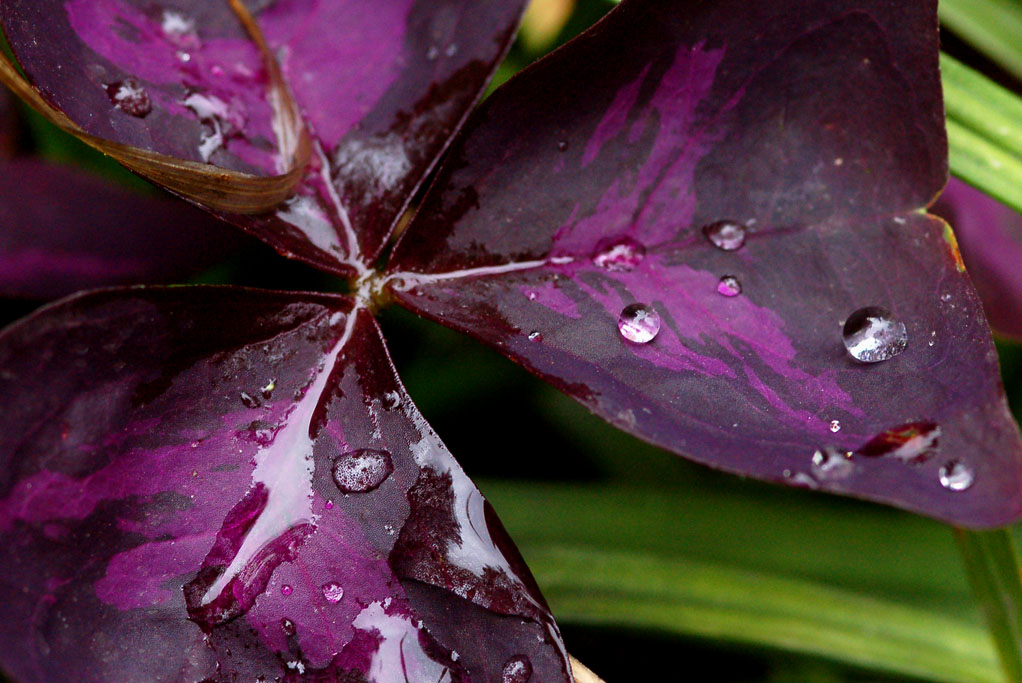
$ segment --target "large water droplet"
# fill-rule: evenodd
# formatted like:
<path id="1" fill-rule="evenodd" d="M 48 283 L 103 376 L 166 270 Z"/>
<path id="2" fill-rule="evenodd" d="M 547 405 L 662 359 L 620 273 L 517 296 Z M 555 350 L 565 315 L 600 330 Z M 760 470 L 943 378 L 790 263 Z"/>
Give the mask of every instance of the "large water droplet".
<path id="1" fill-rule="evenodd" d="M 661 327 L 661 319 L 658 313 L 651 307 L 645 304 L 633 303 L 623 309 L 618 320 L 618 327 L 621 334 L 626 340 L 636 343 L 648 343 L 656 337 Z"/>
<path id="2" fill-rule="evenodd" d="M 343 587 L 339 584 L 335 582 L 330 582 L 322 585 L 322 591 L 325 599 L 329 602 L 333 604 L 340 602 L 343 597 L 344 593 Z"/>
<path id="3" fill-rule="evenodd" d="M 850 459 L 851 453 L 832 446 L 829 446 L 814 452 L 811 464 L 812 473 L 820 480 L 839 480 L 847 477 L 854 471 L 854 465 Z"/>
<path id="4" fill-rule="evenodd" d="M 856 451 L 860 455 L 872 457 L 892 457 L 914 465 L 920 464 L 932 458 L 939 451 L 940 426 L 931 422 L 913 422 L 888 429 L 872 439 Z"/>
<path id="5" fill-rule="evenodd" d="M 111 102 L 120 110 L 132 116 L 143 118 L 152 111 L 152 103 L 147 91 L 135 80 L 130 78 L 106 85 L 106 92 Z"/>
<path id="6" fill-rule="evenodd" d="M 742 288 L 741 284 L 737 278 L 731 275 L 725 275 L 720 280 L 717 287 L 717 292 L 722 295 L 728 297 L 738 296 L 742 292 Z"/>
<path id="7" fill-rule="evenodd" d="M 643 245 L 628 237 L 623 237 L 612 240 L 599 242 L 592 258 L 593 263 L 599 267 L 612 272 L 625 272 L 633 270 L 644 260 L 646 251 Z"/>
<path id="8" fill-rule="evenodd" d="M 747 230 L 743 224 L 729 220 L 723 220 L 704 226 L 702 230 L 707 239 L 718 248 L 727 251 L 733 251 L 741 248 L 745 242 Z"/>
<path id="9" fill-rule="evenodd" d="M 533 672 L 533 668 L 530 659 L 525 654 L 513 656 L 505 662 L 502 673 L 502 683 L 525 683 L 530 680 Z"/>
<path id="10" fill-rule="evenodd" d="M 391 455 L 386 451 L 367 449 L 360 449 L 339 456 L 333 463 L 333 478 L 336 485 L 343 493 L 358 493 L 371 491 L 381 485 L 394 470 Z"/>
<path id="11" fill-rule="evenodd" d="M 939 471 L 939 480 L 942 486 L 949 490 L 958 492 L 963 491 L 969 488 L 973 485 L 975 476 L 972 468 L 960 461 L 953 460 L 944 464 Z"/>
<path id="12" fill-rule="evenodd" d="M 850 355 L 860 361 L 869 363 L 885 361 L 903 352 L 907 345 L 907 333 L 905 325 L 887 310 L 880 307 L 866 307 L 856 311 L 848 317 L 843 327 L 843 342 Z"/>

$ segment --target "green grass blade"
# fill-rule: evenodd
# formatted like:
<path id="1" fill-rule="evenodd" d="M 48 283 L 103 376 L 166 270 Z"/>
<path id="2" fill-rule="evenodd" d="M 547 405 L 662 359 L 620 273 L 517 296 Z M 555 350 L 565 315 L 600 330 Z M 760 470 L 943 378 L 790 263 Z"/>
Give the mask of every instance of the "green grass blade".
<path id="1" fill-rule="evenodd" d="M 1018 78 L 1022 79 L 1022 5 L 1016 0 L 940 0 L 939 9 L 941 23 Z"/>
<path id="2" fill-rule="evenodd" d="M 733 479 L 725 487 L 714 478 L 662 485 L 572 485 L 529 482 L 484 481 L 480 484 L 536 575 L 558 618 L 565 622 L 653 628 L 672 633 L 827 657 L 847 664 L 941 681 L 1004 681 L 992 641 L 974 601 L 954 543 L 943 524 L 889 508 Z"/>
<path id="3" fill-rule="evenodd" d="M 1017 210 L 1022 211 L 1022 100 L 947 55 L 941 55 L 941 67 L 947 117 L 950 165 L 953 174 Z"/>
<path id="4" fill-rule="evenodd" d="M 1022 682 L 1022 581 L 1017 554 L 1010 532 L 1006 529 L 990 531 L 976 531 L 956 529 L 955 536 L 974 591 L 985 614 L 1005 672 L 1009 680 L 1017 683 Z"/>
<path id="5" fill-rule="evenodd" d="M 665 558 L 646 554 L 609 552 L 597 549 L 542 546 L 526 546 L 529 561 L 558 619 L 563 622 L 652 628 L 671 633 L 795 651 L 825 657 L 869 669 L 951 683 L 1003 681 L 990 637 L 982 627 L 919 608 L 900 605 L 794 578 L 745 571 L 678 558 Z"/>

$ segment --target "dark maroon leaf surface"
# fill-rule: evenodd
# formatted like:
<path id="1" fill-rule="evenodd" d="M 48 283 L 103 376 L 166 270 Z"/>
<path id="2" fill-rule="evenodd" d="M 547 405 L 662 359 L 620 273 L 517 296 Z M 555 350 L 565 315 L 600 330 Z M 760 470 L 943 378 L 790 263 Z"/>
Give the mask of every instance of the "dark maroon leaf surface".
<path id="1" fill-rule="evenodd" d="M 43 300 L 58 298 L 82 289 L 119 284 L 171 282 L 193 275 L 241 245 L 240 235 L 224 223 L 196 208 L 170 198 L 142 196 L 75 169 L 32 159 L 16 159 L 0 163 L 0 176 L 8 180 L 0 185 L 0 295 Z"/>
<path id="2" fill-rule="evenodd" d="M 375 258 L 412 195 L 480 93 L 512 39 L 524 1 L 415 0 L 381 3 L 365 0 L 266 0 L 251 5 L 311 132 L 313 148 L 308 174 L 293 198 L 272 215 L 227 217 L 283 253 L 344 276 L 358 273 Z M 277 152 L 286 137 L 275 123 L 263 58 L 226 2 L 111 0 L 2 0 L 0 17 L 15 53 L 31 80 L 52 102 L 93 135 L 187 159 L 263 175 L 285 172 L 286 156 Z"/>
<path id="3" fill-rule="evenodd" d="M 994 330 L 1009 337 L 1022 339 L 1022 215 L 956 178 L 952 178 L 931 211 L 952 223 L 959 241 L 963 258 L 972 280 L 981 296 L 987 316 Z"/>
<path id="4" fill-rule="evenodd" d="M 1022 444 L 1005 404 L 995 354 L 977 296 L 959 266 L 957 251 L 941 223 L 916 212 L 938 192 L 946 176 L 946 152 L 937 64 L 935 4 L 801 0 L 753 5 L 736 1 L 708 3 L 631 0 L 573 44 L 526 71 L 491 98 L 470 122 L 389 263 L 392 290 L 405 306 L 494 345 L 622 428 L 706 464 L 750 475 L 875 499 L 967 525 L 999 525 L 1022 515 Z M 865 364 L 846 353 L 841 327 L 854 311 L 877 306 L 893 313 L 886 342 L 860 356 L 898 356 Z M 618 316 L 632 303 L 651 307 L 660 321 L 659 334 L 645 345 L 622 338 Z M 877 438 L 912 424 L 936 424 L 902 447 L 877 448 Z M 624 331 L 639 340 L 652 319 L 639 316 Z M 895 333 L 904 322 L 908 345 Z"/>
<path id="5" fill-rule="evenodd" d="M 5 330 L 0 337 L 0 401 L 7 426 L 0 434 L 0 535 L 6 551 L 0 561 L 2 666 L 18 680 L 403 680 L 426 681 L 499 680 L 504 662 L 515 656 L 528 656 L 538 681 L 568 680 L 563 647 L 544 600 L 492 510 L 418 413 L 396 378 L 374 320 L 342 298 L 233 289 L 179 288 L 105 291 L 72 298 Z"/>

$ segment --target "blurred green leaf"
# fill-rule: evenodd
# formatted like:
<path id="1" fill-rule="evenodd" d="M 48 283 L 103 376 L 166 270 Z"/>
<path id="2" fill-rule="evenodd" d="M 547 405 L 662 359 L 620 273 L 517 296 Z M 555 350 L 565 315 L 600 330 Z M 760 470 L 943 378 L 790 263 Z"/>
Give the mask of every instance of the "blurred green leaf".
<path id="1" fill-rule="evenodd" d="M 951 170 L 953 174 L 1017 210 L 1022 211 L 1022 100 L 977 72 L 946 55 L 941 54 L 941 67 L 947 115 L 947 127 Z"/>
<path id="2" fill-rule="evenodd" d="M 1022 5 L 1016 0 L 941 0 L 938 7 L 941 23 L 953 32 L 995 61 L 1017 78 L 1022 79 Z"/>

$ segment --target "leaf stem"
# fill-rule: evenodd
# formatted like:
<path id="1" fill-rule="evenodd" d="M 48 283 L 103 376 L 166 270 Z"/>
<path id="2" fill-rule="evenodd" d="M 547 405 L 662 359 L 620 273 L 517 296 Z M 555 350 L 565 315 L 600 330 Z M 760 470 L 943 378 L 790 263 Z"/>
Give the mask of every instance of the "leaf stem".
<path id="1" fill-rule="evenodd" d="M 978 531 L 955 528 L 954 533 L 973 591 L 985 615 L 1007 679 L 1016 683 L 1022 683 L 1022 579 L 1016 550 L 1009 530 L 1005 528 L 989 531 Z"/>

